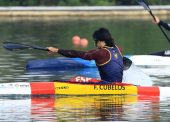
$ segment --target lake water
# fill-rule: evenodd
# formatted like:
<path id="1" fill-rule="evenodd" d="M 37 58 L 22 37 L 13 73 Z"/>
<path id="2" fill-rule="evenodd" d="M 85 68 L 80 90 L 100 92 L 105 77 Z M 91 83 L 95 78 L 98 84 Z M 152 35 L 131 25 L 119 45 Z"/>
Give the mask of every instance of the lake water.
<path id="1" fill-rule="evenodd" d="M 21 18 L 22 19 L 14 18 L 4 18 L 0 20 L 0 43 L 6 41 L 17 42 L 27 44 L 33 44 L 45 47 L 50 46 L 54 46 L 65 49 L 75 49 L 71 41 L 72 35 L 78 35 L 89 39 L 90 44 L 88 48 L 82 50 L 88 50 L 94 48 L 92 37 L 93 32 L 100 27 L 105 27 L 109 29 L 115 39 L 117 44 L 123 48 L 123 54 L 146 54 L 159 51 L 161 50 L 170 49 L 170 45 L 157 26 L 151 23 L 152 20 L 128 19 L 113 17 L 82 18 L 74 17 L 67 18 L 50 18 L 46 19 L 40 18 L 31 19 Z M 170 106 L 169 99 L 149 98 L 140 98 L 136 96 L 65 96 L 25 97 L 0 97 L 0 121 L 74 121 L 106 121 L 104 120 L 111 121 L 116 120 L 127 121 L 146 120 L 150 121 L 169 120 Z M 25 66 L 28 60 L 49 58 L 58 56 L 60 55 L 48 55 L 48 53 L 43 51 L 33 50 L 12 51 L 12 52 L 5 50 L 1 45 L 0 52 L 0 82 L 13 82 L 50 81 L 64 79 L 66 80 L 76 75 L 91 76 L 99 77 L 98 72 L 93 69 L 83 70 L 85 69 L 77 70 L 73 69 L 68 71 L 63 70 L 50 72 L 42 71 L 30 72 L 26 71 Z M 170 86 L 170 67 L 166 67 L 162 68 L 149 69 L 143 68 L 143 71 L 150 75 L 155 85 L 162 86 Z M 166 33 L 170 36 L 170 31 Z M 170 17 L 166 21 L 170 21 Z"/>

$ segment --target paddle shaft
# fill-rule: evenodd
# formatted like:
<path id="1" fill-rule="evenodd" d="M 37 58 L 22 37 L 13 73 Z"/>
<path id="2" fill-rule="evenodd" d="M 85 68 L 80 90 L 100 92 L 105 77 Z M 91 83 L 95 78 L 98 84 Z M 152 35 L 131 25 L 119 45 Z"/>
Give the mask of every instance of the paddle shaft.
<path id="1" fill-rule="evenodd" d="M 46 51 L 50 51 L 46 48 L 45 48 L 37 46 L 30 46 L 34 49 Z"/>

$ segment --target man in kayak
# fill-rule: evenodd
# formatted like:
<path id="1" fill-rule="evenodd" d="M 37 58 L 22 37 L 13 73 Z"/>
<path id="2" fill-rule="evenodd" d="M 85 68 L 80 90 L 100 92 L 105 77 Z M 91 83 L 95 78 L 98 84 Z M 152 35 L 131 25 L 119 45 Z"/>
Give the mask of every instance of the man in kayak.
<path id="1" fill-rule="evenodd" d="M 166 29 L 170 31 L 170 24 L 167 23 L 162 21 L 156 16 L 155 15 L 155 20 L 153 20 L 153 22 L 160 25 Z"/>
<path id="2" fill-rule="evenodd" d="M 105 28 L 101 28 L 97 30 L 96 30 L 93 35 L 93 38 L 95 42 L 97 49 L 91 50 L 86 52 L 73 50 L 66 50 L 52 47 L 48 47 L 48 49 L 50 52 L 51 53 L 58 53 L 64 56 L 72 58 L 81 58 L 87 60 L 95 60 L 98 70 L 100 74 L 101 80 L 105 81 L 102 83 L 108 83 L 119 82 L 128 83 L 136 85 L 141 85 L 150 86 L 153 84 L 149 76 L 145 74 L 135 66 L 131 60 L 127 58 L 122 56 L 120 50 L 119 52 L 119 48 L 115 45 L 114 39 L 111 36 L 110 32 L 106 29 Z"/>
<path id="3" fill-rule="evenodd" d="M 95 60 L 101 79 L 102 80 L 112 83 L 113 82 L 122 82 L 123 70 L 123 58 L 119 50 L 115 44 L 114 40 L 108 30 L 104 28 L 100 28 L 93 33 L 93 38 L 95 42 L 97 49 L 91 50 L 86 52 L 73 50 L 66 50 L 52 47 L 48 47 L 49 51 L 53 53 L 58 53 L 64 56 L 72 58 L 81 58 L 87 60 Z"/>

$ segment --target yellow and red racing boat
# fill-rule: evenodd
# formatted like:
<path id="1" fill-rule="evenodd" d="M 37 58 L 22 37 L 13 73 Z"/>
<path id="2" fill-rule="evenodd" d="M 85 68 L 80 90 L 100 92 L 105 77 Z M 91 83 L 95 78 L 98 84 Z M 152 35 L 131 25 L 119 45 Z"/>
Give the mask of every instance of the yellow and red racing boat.
<path id="1" fill-rule="evenodd" d="M 126 84 L 119 83 L 117 84 L 86 84 L 67 82 L 59 81 L 56 81 L 52 82 L 25 82 L 5 83 L 0 83 L 0 95 L 13 95 L 11 94 L 20 95 L 64 95 L 107 95 L 105 94 L 114 95 L 138 95 L 157 96 L 167 96 L 170 92 L 170 91 L 169 87 L 148 86 L 137 86 Z"/>

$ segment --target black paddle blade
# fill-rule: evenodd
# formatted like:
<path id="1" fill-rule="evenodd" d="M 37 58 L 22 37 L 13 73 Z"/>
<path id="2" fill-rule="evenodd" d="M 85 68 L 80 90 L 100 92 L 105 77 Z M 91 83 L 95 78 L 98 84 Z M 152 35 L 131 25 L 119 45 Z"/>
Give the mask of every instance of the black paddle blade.
<path id="1" fill-rule="evenodd" d="M 20 50 L 27 49 L 31 48 L 31 46 L 17 43 L 9 42 L 4 42 L 3 45 L 4 48 L 11 51 L 16 50 Z"/>
<path id="2" fill-rule="evenodd" d="M 144 0 L 137 0 L 138 4 L 139 4 L 145 8 L 143 9 L 149 10 L 147 11 L 151 11 L 150 7 L 149 9 L 148 3 Z"/>
<path id="3" fill-rule="evenodd" d="M 4 48 L 11 51 L 18 50 L 30 49 L 34 49 L 46 51 L 50 51 L 46 48 L 44 48 L 39 46 L 33 45 L 29 45 L 17 43 L 11 42 L 4 42 L 3 45 Z"/>

